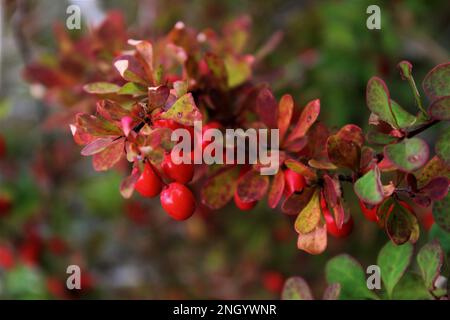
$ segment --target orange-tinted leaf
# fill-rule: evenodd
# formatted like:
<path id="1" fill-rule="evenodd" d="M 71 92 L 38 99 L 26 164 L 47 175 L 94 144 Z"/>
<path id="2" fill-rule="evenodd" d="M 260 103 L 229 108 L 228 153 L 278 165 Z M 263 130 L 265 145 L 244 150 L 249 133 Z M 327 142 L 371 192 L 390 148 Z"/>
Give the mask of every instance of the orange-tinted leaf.
<path id="1" fill-rule="evenodd" d="M 346 167 L 356 171 L 359 169 L 361 152 L 361 149 L 364 139 L 361 128 L 354 125 L 346 125 L 339 130 L 336 134 L 329 137 L 327 141 L 327 150 L 328 156 L 331 162 L 339 167 Z"/>
<path id="2" fill-rule="evenodd" d="M 284 174 L 282 170 L 279 170 L 275 176 L 272 183 L 268 196 L 268 204 L 270 208 L 275 208 L 281 199 L 281 198 L 283 194 L 285 183 Z"/>
<path id="3" fill-rule="evenodd" d="M 124 153 L 124 139 L 117 140 L 102 151 L 98 153 L 93 156 L 93 166 L 96 171 L 105 171 L 109 169 L 115 165 L 122 157 Z"/>
<path id="4" fill-rule="evenodd" d="M 305 234 L 299 234 L 298 236 L 297 247 L 301 250 L 303 250 L 311 254 L 316 255 L 322 253 L 326 249 L 327 245 L 327 237 L 326 224 L 322 225 L 318 225 L 314 230 L 309 233 Z"/>
<path id="5" fill-rule="evenodd" d="M 279 102 L 278 109 L 278 118 L 279 138 L 280 142 L 284 140 L 283 139 L 289 127 L 291 120 L 293 112 L 294 106 L 294 102 L 291 95 L 287 94 L 283 95 Z"/>
<path id="6" fill-rule="evenodd" d="M 306 135 L 309 129 L 313 124 L 316 120 L 319 115 L 320 111 L 320 100 L 316 99 L 308 103 L 303 110 L 296 125 L 292 131 L 289 135 L 286 141 L 286 145 L 291 142 Z"/>

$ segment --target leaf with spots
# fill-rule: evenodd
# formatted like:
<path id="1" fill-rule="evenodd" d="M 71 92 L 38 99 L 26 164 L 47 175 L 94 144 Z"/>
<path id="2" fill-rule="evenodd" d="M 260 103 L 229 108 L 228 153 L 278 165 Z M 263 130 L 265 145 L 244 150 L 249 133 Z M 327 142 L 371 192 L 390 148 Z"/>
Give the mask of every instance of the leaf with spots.
<path id="1" fill-rule="evenodd" d="M 450 121 L 450 96 L 444 96 L 433 101 L 429 108 L 429 113 L 432 118 L 436 120 L 439 120 Z"/>
<path id="2" fill-rule="evenodd" d="M 427 95 L 431 100 L 441 97 L 450 95 L 450 62 L 440 64 L 432 69 L 425 77 L 423 81 L 423 88 Z"/>
<path id="3" fill-rule="evenodd" d="M 384 155 L 393 163 L 402 171 L 409 172 L 414 171 L 422 167 L 427 162 L 429 155 L 429 148 L 426 142 L 419 138 L 415 137 L 410 139 L 405 139 L 399 143 L 388 145 L 384 148 Z"/>
<path id="4" fill-rule="evenodd" d="M 329 137 L 326 144 L 328 157 L 332 163 L 339 167 L 345 167 L 356 171 L 359 169 L 361 152 L 361 148 L 364 141 L 364 136 L 360 127 L 353 125 L 346 125 L 339 130 L 336 134 Z"/>
<path id="5" fill-rule="evenodd" d="M 380 172 L 377 166 L 371 170 L 366 173 L 354 183 L 354 190 L 357 195 L 362 202 L 370 204 L 376 205 L 382 202 L 384 198 L 383 190 L 383 186 L 380 179 Z"/>
<path id="6" fill-rule="evenodd" d="M 239 179 L 237 187 L 237 192 L 240 199 L 244 202 L 250 202 L 259 200 L 264 197 L 267 192 L 269 185 L 269 177 L 266 175 L 261 175 L 258 171 L 250 170 L 241 177 Z"/>
<path id="7" fill-rule="evenodd" d="M 442 133 L 438 139 L 437 139 L 435 147 L 436 155 L 448 165 L 446 166 L 450 166 L 450 127 L 447 127 L 443 134 Z"/>
<path id="8" fill-rule="evenodd" d="M 232 198 L 236 189 L 237 181 L 239 174 L 239 167 L 233 167 L 231 168 L 226 168 L 220 171 L 215 175 L 209 178 L 206 182 L 201 190 L 201 200 L 203 204 L 212 209 L 216 210 L 221 208 L 227 204 Z"/>
<path id="9" fill-rule="evenodd" d="M 187 93 L 181 97 L 166 111 L 162 113 L 160 117 L 163 119 L 169 119 L 186 126 L 193 126 L 195 121 L 202 121 L 202 116 L 195 103 L 191 93 Z"/>
<path id="10" fill-rule="evenodd" d="M 435 223 L 443 230 L 448 231 L 446 232 L 450 233 L 450 193 L 446 193 L 448 194 L 442 200 L 434 202 L 433 211 L 432 211 Z"/>
<path id="11" fill-rule="evenodd" d="M 278 118 L 279 140 L 283 141 L 285 135 L 289 127 L 292 117 L 294 106 L 294 102 L 292 96 L 288 94 L 284 94 L 286 95 L 283 95 L 279 102 L 278 109 Z"/>
<path id="12" fill-rule="evenodd" d="M 443 263 L 444 258 L 444 254 L 442 248 L 436 240 L 432 242 L 427 244 L 422 247 L 417 255 L 417 262 L 423 279 L 426 287 L 430 290 L 435 290 L 435 282 L 440 274 Z"/>
<path id="13" fill-rule="evenodd" d="M 320 101 L 321 100 L 317 99 L 310 102 L 304 107 L 296 125 L 288 136 L 284 144 L 286 146 L 290 143 L 306 135 L 307 132 L 317 119 L 319 115 L 320 111 Z"/>

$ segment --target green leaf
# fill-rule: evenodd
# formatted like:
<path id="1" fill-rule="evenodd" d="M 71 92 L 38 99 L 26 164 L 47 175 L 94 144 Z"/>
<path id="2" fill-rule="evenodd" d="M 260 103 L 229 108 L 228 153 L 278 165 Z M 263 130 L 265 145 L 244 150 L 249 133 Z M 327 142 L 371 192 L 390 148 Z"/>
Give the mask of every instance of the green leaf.
<path id="1" fill-rule="evenodd" d="M 422 279 L 420 275 L 410 272 L 406 272 L 395 287 L 392 296 L 393 299 L 398 300 L 423 300 L 432 299 L 431 295 L 425 286 Z"/>
<path id="2" fill-rule="evenodd" d="M 251 66 L 248 60 L 245 56 L 241 58 L 239 58 L 230 55 L 225 58 L 225 68 L 227 73 L 228 85 L 229 88 L 233 88 L 243 83 L 248 80 L 251 75 L 252 71 Z"/>
<path id="3" fill-rule="evenodd" d="M 440 228 L 438 224 L 433 224 L 430 230 L 429 234 L 429 238 L 430 240 L 434 239 L 438 239 L 440 244 L 444 251 L 448 254 L 450 253 L 450 233 Z"/>
<path id="4" fill-rule="evenodd" d="M 441 269 L 443 262 L 444 254 L 441 247 L 437 241 L 432 242 L 427 244 L 422 247 L 417 255 L 417 262 L 421 272 L 422 277 L 424 281 L 426 288 L 430 290 L 434 290 L 435 286 L 434 284 L 437 278 L 440 274 Z"/>
<path id="5" fill-rule="evenodd" d="M 93 94 L 109 94 L 118 92 L 120 88 L 118 85 L 112 83 L 104 82 L 96 82 L 94 83 L 87 84 L 82 88 L 87 92 Z"/>
<path id="6" fill-rule="evenodd" d="M 423 88 L 426 93 L 430 99 L 434 100 L 436 98 L 450 95 L 450 61 L 439 65 L 433 68 L 425 77 L 423 83 Z"/>
<path id="7" fill-rule="evenodd" d="M 383 80 L 377 77 L 372 77 L 367 84 L 366 93 L 366 103 L 369 109 L 382 120 L 397 128 L 405 128 L 411 126 L 416 121 L 415 117 L 406 111 L 394 101 L 390 99 L 389 91 Z"/>
<path id="8" fill-rule="evenodd" d="M 433 211 L 432 211 L 435 222 L 443 230 L 449 233 L 450 233 L 450 193 L 448 193 L 445 198 L 439 201 L 435 201 L 433 207 Z"/>
<path id="9" fill-rule="evenodd" d="M 210 178 L 206 182 L 201 191 L 201 195 L 202 203 L 212 209 L 216 210 L 221 208 L 227 204 L 232 198 L 236 189 L 238 175 L 239 175 L 239 167 L 234 167 L 232 168 L 226 168 Z"/>
<path id="10" fill-rule="evenodd" d="M 284 285 L 281 296 L 281 300 L 314 300 L 310 289 L 307 283 L 303 278 L 299 277 L 292 277 L 287 279 Z"/>
<path id="11" fill-rule="evenodd" d="M 413 246 L 409 243 L 402 245 L 396 245 L 389 241 L 381 250 L 378 256 L 377 263 L 381 270 L 381 277 L 384 284 L 390 298 L 394 289 L 397 284 L 405 272 L 411 261 L 413 253 Z"/>
<path id="12" fill-rule="evenodd" d="M 377 166 L 375 168 L 369 171 L 356 181 L 354 185 L 354 190 L 358 197 L 364 202 L 369 204 L 376 205 L 382 202 L 384 197 L 383 192 L 383 187 L 381 183 L 380 176 L 380 172 Z"/>
<path id="13" fill-rule="evenodd" d="M 20 265 L 5 274 L 2 283 L 3 290 L 10 299 L 44 299 L 48 298 L 44 276 L 38 269 Z"/>
<path id="14" fill-rule="evenodd" d="M 429 109 L 429 112 L 432 118 L 438 120 L 450 121 L 450 96 L 445 96 L 438 99 L 434 100 Z"/>
<path id="15" fill-rule="evenodd" d="M 321 214 L 320 201 L 319 194 L 320 194 L 319 190 L 316 190 L 309 202 L 298 215 L 295 222 L 295 229 L 298 233 L 305 234 L 310 232 L 314 230 L 320 221 Z"/>
<path id="16" fill-rule="evenodd" d="M 378 296 L 367 287 L 366 278 L 365 274 L 360 264 L 352 257 L 346 254 L 342 254 L 335 257 L 328 261 L 326 268 L 326 276 L 328 284 L 335 283 L 339 283 L 341 286 L 341 292 L 340 299 L 378 299 Z"/>
<path id="17" fill-rule="evenodd" d="M 161 114 L 161 119 L 169 119 L 173 120 L 178 123 L 188 126 L 193 126 L 195 121 L 202 121 L 202 116 L 195 103 L 191 93 L 187 93 L 181 97 L 165 112 Z"/>
<path id="18" fill-rule="evenodd" d="M 128 95 L 137 96 L 146 95 L 147 93 L 147 89 L 143 86 L 132 82 L 128 82 L 120 88 L 121 89 L 117 91 L 117 94 L 122 95 Z"/>
<path id="19" fill-rule="evenodd" d="M 427 162 L 429 155 L 429 148 L 426 142 L 419 138 L 415 137 L 410 139 L 405 139 L 398 143 L 385 146 L 384 151 L 384 155 L 402 171 L 410 172 L 416 170 L 420 168 Z"/>
<path id="20" fill-rule="evenodd" d="M 447 127 L 444 133 L 438 138 L 436 142 L 435 149 L 437 156 L 447 164 L 447 166 L 450 166 L 450 127 Z"/>

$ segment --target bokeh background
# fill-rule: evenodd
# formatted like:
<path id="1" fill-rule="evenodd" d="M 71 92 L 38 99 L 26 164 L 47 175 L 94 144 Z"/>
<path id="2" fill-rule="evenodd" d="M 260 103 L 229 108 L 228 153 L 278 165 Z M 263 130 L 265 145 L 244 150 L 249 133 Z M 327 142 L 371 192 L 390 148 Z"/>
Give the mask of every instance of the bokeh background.
<path id="1" fill-rule="evenodd" d="M 79 156 L 80 148 L 73 142 L 68 126 L 48 123 L 47 118 L 68 106 L 41 101 L 43 87 L 25 82 L 23 75 L 24 66 L 38 58 L 51 62 L 57 54 L 57 41 L 53 31 L 56 22 L 65 23 L 67 6 L 75 2 L 82 7 L 82 30 L 73 32 L 74 38 L 90 31 L 89 26 L 98 24 L 109 10 L 118 10 L 123 14 L 128 31 L 135 38 L 153 38 L 167 33 L 178 20 L 199 30 L 209 27 L 219 30 L 230 20 L 245 15 L 252 20 L 251 35 L 246 46 L 248 53 L 254 53 L 270 39 L 278 39 L 278 45 L 255 67 L 255 81 L 269 81 L 277 98 L 289 92 L 300 106 L 316 97 L 321 99 L 322 110 L 320 119 L 334 129 L 351 122 L 366 128 L 369 112 L 365 105 L 365 86 L 371 76 L 378 75 L 385 79 L 395 99 L 407 109 L 414 110 L 414 102 L 407 83 L 401 81 L 395 66 L 402 58 L 413 62 L 415 79 L 420 83 L 427 71 L 437 64 L 449 60 L 450 38 L 450 7 L 448 1 L 420 1 L 406 0 L 384 1 L 276 1 L 171 1 L 146 0 L 132 1 L 58 1 L 46 0 L 2 1 L 2 14 L 0 112 L 0 139 L 5 142 L 5 153 L 0 158 L 0 297 L 11 299 L 43 298 L 198 299 L 239 299 L 278 298 L 280 288 L 285 278 L 299 274 L 308 281 L 316 296 L 320 297 L 325 286 L 324 269 L 326 261 L 336 254 L 346 252 L 358 259 L 365 266 L 375 263 L 378 251 L 387 240 L 385 233 L 364 219 L 351 190 L 344 190 L 355 221 L 355 230 L 348 239 L 330 239 L 327 252 L 313 257 L 296 249 L 296 235 L 289 217 L 268 208 L 264 200 L 252 212 L 239 212 L 232 203 L 222 210 L 206 215 L 196 214 L 186 222 L 174 222 L 163 213 L 158 200 L 143 200 L 136 196 L 126 201 L 120 196 L 118 188 L 124 172 L 119 169 L 104 173 L 94 172 L 89 159 Z M 65 291 L 66 266 L 77 263 L 82 269 L 82 291 Z M 382 30 L 366 29 L 366 7 L 376 3 L 381 7 Z M 422 236 L 421 242 L 429 237 L 445 237 L 435 227 Z M 424 136 L 430 140 L 440 131 L 438 127 Z"/>

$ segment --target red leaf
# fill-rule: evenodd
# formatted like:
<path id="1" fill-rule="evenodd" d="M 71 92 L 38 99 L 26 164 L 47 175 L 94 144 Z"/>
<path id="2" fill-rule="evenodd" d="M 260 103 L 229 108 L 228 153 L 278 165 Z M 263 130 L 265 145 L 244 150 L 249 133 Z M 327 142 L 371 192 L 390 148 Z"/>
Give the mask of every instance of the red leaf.
<path id="1" fill-rule="evenodd" d="M 285 182 L 284 174 L 282 170 L 279 170 L 275 176 L 272 183 L 271 188 L 268 195 L 268 204 L 271 209 L 275 208 L 281 199 L 281 198 L 283 194 Z"/>
<path id="2" fill-rule="evenodd" d="M 93 141 L 84 147 L 81 152 L 81 155 L 86 156 L 90 156 L 99 153 L 105 149 L 109 146 L 114 142 L 114 138 L 100 138 Z"/>
<path id="3" fill-rule="evenodd" d="M 333 135 L 328 138 L 326 146 L 329 159 L 334 164 L 340 167 L 346 167 L 356 171 L 359 169 L 360 163 L 361 149 L 364 139 L 361 128 L 351 124 L 343 127 L 334 135 Z"/>
<path id="4" fill-rule="evenodd" d="M 303 110 L 296 125 L 290 134 L 285 142 L 285 145 L 293 141 L 306 135 L 306 134 L 309 129 L 317 119 L 319 115 L 320 111 L 320 100 L 316 99 L 308 103 Z"/>
<path id="5" fill-rule="evenodd" d="M 244 202 L 250 202 L 259 200 L 264 197 L 268 189 L 269 185 L 269 177 L 265 175 L 262 175 L 258 172 L 254 170 L 250 170 L 239 179 L 237 188 L 237 192 L 240 199 Z"/>
<path id="6" fill-rule="evenodd" d="M 278 109 L 278 117 L 279 139 L 281 143 L 289 127 L 291 120 L 293 112 L 294 106 L 294 102 L 291 95 L 285 94 L 287 95 L 283 95 L 279 102 Z"/>
<path id="7" fill-rule="evenodd" d="M 257 110 L 260 117 L 262 121 L 266 124 L 268 128 L 277 128 L 278 114 L 278 110 L 277 103 L 272 93 L 268 88 L 264 88 L 259 92 L 256 103 Z"/>
<path id="8" fill-rule="evenodd" d="M 309 202 L 315 190 L 315 188 L 304 188 L 302 192 L 300 193 L 294 193 L 287 198 L 283 203 L 281 208 L 282 212 L 288 215 L 298 215 Z"/>

